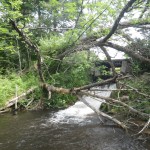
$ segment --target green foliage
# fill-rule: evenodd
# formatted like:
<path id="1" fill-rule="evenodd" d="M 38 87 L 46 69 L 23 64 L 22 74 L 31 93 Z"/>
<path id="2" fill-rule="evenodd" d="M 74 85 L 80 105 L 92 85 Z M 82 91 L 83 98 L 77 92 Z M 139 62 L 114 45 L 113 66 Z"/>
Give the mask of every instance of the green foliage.
<path id="1" fill-rule="evenodd" d="M 21 93 L 25 89 L 33 84 L 32 81 L 28 82 L 30 79 L 34 81 L 36 80 L 29 76 L 25 80 L 25 76 L 17 77 L 17 75 L 11 78 L 5 76 L 10 72 L 16 72 L 29 69 L 34 64 L 37 59 L 37 56 L 34 50 L 29 48 L 12 27 L 10 23 L 10 19 L 13 19 L 16 23 L 19 29 L 21 29 L 31 40 L 36 45 L 40 45 L 39 48 L 43 59 L 42 70 L 45 77 L 48 82 L 57 86 L 62 86 L 68 88 L 72 88 L 75 86 L 81 86 L 90 82 L 89 71 L 92 65 L 92 60 L 88 58 L 87 54 L 83 52 L 73 54 L 61 61 L 56 60 L 58 55 L 69 49 L 72 50 L 74 45 L 83 37 L 95 38 L 99 38 L 108 34 L 110 30 L 109 26 L 113 24 L 114 20 L 120 11 L 127 2 L 127 0 L 109 1 L 110 0 L 100 1 L 91 1 L 73 0 L 69 1 L 47 0 L 1 0 L 0 5 L 0 74 L 5 75 L 0 77 L 4 79 L 0 84 L 4 84 L 10 82 L 10 93 L 2 98 L 4 101 L 14 95 L 15 84 L 19 84 Z M 69 101 L 75 97 L 63 95 L 56 96 L 54 93 L 52 102 L 47 102 L 48 106 L 58 105 L 58 107 L 63 106 L 71 102 Z M 143 68 L 141 67 L 145 65 L 144 69 L 149 67 L 148 65 L 136 63 L 133 66 L 133 70 L 134 74 L 138 74 Z M 142 55 L 147 57 L 149 51 L 145 51 L 141 47 L 142 51 L 138 50 Z M 102 75 L 110 75 L 103 66 L 101 69 Z M 145 41 L 144 44 L 140 44 L 146 49 L 147 44 Z M 128 18 L 128 14 L 133 15 L 129 12 L 123 17 Z M 138 42 L 136 42 L 131 49 L 133 49 Z M 40 98 L 41 92 L 36 98 Z M 32 83 L 31 85 L 27 85 L 27 83 Z M 4 90 L 9 87 L 5 86 Z M 96 56 L 92 56 L 94 60 Z M 149 18 L 145 19 L 149 21 Z"/>
<path id="2" fill-rule="evenodd" d="M 114 98 L 118 98 L 119 95 L 121 102 L 122 101 L 123 101 L 134 108 L 142 112 L 150 114 L 150 98 L 146 97 L 143 95 L 137 93 L 137 92 L 130 90 L 128 91 L 120 91 L 119 93 L 117 92 L 113 92 L 112 97 Z M 130 80 L 126 80 L 125 83 L 126 84 L 131 86 L 138 90 L 139 92 L 144 93 L 148 95 L 150 95 L 149 85 L 150 83 L 150 78 L 149 74 L 144 74 L 139 77 L 133 78 Z M 111 108 L 111 111 L 118 112 L 116 113 L 124 112 L 122 113 L 127 114 L 127 111 L 122 111 L 122 108 L 116 107 L 115 106 Z M 124 99 L 120 97 L 122 97 L 124 96 L 129 96 L 129 99 Z M 125 88 L 124 86 L 123 88 Z"/>
<path id="3" fill-rule="evenodd" d="M 79 87 L 86 84 L 90 83 L 90 75 L 89 77 L 90 72 L 90 68 L 92 64 L 92 60 L 94 59 L 88 60 L 87 53 L 88 52 L 86 52 L 82 51 L 84 52 L 79 52 L 71 55 L 71 56 L 65 58 L 61 64 L 61 68 L 54 73 L 54 74 L 50 76 L 49 81 L 48 79 L 49 84 L 56 85 L 54 86 L 68 88 L 70 89 L 75 87 Z M 55 107 L 61 107 L 66 106 L 69 104 L 73 103 L 76 99 L 75 97 L 71 95 L 66 95 L 60 94 L 56 93 L 58 94 L 52 94 L 52 97 L 50 101 L 46 101 L 46 105 L 48 106 Z"/>
<path id="4" fill-rule="evenodd" d="M 71 88 L 76 86 L 80 86 L 88 83 L 89 81 L 89 71 L 88 73 L 91 63 L 88 59 L 87 61 L 87 53 L 85 52 L 80 52 L 78 53 L 72 54 L 72 56 L 65 58 L 61 65 L 61 69 L 57 73 L 53 75 L 53 79 L 55 80 L 51 80 L 51 84 L 57 85 L 58 86 L 62 86 L 67 88 Z"/>
<path id="5" fill-rule="evenodd" d="M 68 31 L 70 32 L 66 32 L 65 34 L 59 35 L 50 35 L 40 39 L 40 48 L 42 52 L 43 56 L 46 55 L 49 57 L 49 56 L 51 57 L 55 57 L 56 55 L 61 53 L 66 50 L 69 46 L 73 44 L 73 40 L 77 38 L 77 34 L 76 36 L 75 32 L 72 36 L 72 32 Z M 71 39 L 69 42 L 69 38 L 71 37 Z"/>
<path id="6" fill-rule="evenodd" d="M 139 62 L 138 61 L 134 61 L 132 64 L 132 72 L 134 75 L 138 75 L 141 71 Z"/>
<path id="7" fill-rule="evenodd" d="M 150 59 L 150 36 L 149 32 L 144 31 L 140 31 L 143 32 L 144 36 L 144 39 L 134 39 L 134 40 L 129 46 L 130 49 L 136 53 L 138 51 L 139 54 L 144 57 Z M 150 66 L 148 62 L 142 62 L 133 58 L 132 65 L 133 74 L 136 75 L 142 74 L 142 73 L 146 72 L 150 72 Z"/>
<path id="8" fill-rule="evenodd" d="M 72 104 L 76 101 L 76 97 L 72 95 L 68 95 L 56 93 L 53 93 L 51 99 L 52 100 L 49 100 L 45 101 L 45 107 L 46 107 L 50 108 L 48 107 L 55 108 L 62 108 L 67 107 L 67 106 Z"/>
<path id="9" fill-rule="evenodd" d="M 3 106 L 5 103 L 7 101 L 15 96 L 16 90 L 16 86 L 17 88 L 17 94 L 19 95 L 27 90 L 33 86 L 37 85 L 37 81 L 38 83 L 36 76 L 33 74 L 29 74 L 31 73 L 21 76 L 17 75 L 16 73 L 13 73 L 7 76 L 0 76 L 0 94 L 1 92 L 0 97 L 0 106 Z"/>

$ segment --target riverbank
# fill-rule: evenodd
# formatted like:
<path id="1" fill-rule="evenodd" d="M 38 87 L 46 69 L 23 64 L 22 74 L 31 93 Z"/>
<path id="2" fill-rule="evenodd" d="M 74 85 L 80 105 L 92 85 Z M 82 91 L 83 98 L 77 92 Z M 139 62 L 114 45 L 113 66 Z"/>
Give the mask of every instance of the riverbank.
<path id="1" fill-rule="evenodd" d="M 19 112 L 18 115 L 13 116 L 10 114 L 0 115 L 0 130 L 1 128 L 0 137 L 0 149 L 3 150 L 21 150 L 19 149 L 26 150 L 42 150 L 40 149 L 49 150 L 49 149 L 56 150 L 89 150 L 87 149 L 94 150 L 138 150 L 148 150 L 149 148 L 147 143 L 144 143 L 144 141 L 131 136 L 123 131 L 122 129 L 117 127 L 118 126 L 109 125 L 108 122 L 104 125 L 101 124 L 96 114 L 89 108 L 80 102 L 77 102 L 76 104 L 66 109 L 58 111 L 37 111 Z"/>
<path id="2" fill-rule="evenodd" d="M 0 97 L 0 108 L 4 107 L 8 101 L 12 100 L 12 99 L 17 97 L 24 93 L 25 92 L 32 87 L 34 87 L 38 85 L 38 81 L 35 75 L 30 73 L 24 74 L 25 75 L 20 75 L 13 73 L 12 74 L 0 76 L 0 94 L 1 92 Z M 23 97 L 20 103 L 24 104 L 23 103 L 25 102 L 25 98 Z"/>
<path id="3" fill-rule="evenodd" d="M 150 104 L 149 97 L 150 93 L 149 86 L 150 78 L 148 73 L 146 73 L 138 77 L 131 77 L 123 81 L 117 83 L 117 90 L 114 89 L 112 94 L 111 95 L 112 98 L 117 99 L 121 102 L 123 102 L 129 106 L 136 109 L 142 113 L 150 114 L 150 107 L 149 109 Z M 101 110 L 110 114 L 113 116 L 120 116 L 119 119 L 121 121 L 125 124 L 127 124 L 132 127 L 133 123 L 137 127 L 145 126 L 144 125 L 145 122 L 146 124 L 147 119 L 143 118 L 140 117 L 142 116 L 138 116 L 131 111 L 128 110 L 128 108 L 118 105 L 114 105 L 110 103 L 109 105 L 107 104 L 102 105 Z M 32 86 L 37 84 L 37 80 L 33 80 L 33 75 L 27 75 L 29 76 L 25 76 L 19 77 L 14 76 L 9 77 L 9 79 L 2 81 L 4 82 L 9 81 L 9 82 L 11 86 L 8 86 L 8 85 L 4 88 L 2 88 L 6 91 L 5 92 L 9 92 L 10 95 L 14 93 L 16 96 L 16 92 L 17 90 L 17 95 L 23 89 L 28 88 Z M 30 95 L 31 96 L 26 99 L 24 98 L 20 101 L 18 106 L 21 107 L 23 106 L 26 110 L 30 104 L 34 102 L 34 106 L 33 104 L 32 107 L 38 109 L 41 101 L 40 99 L 41 97 L 40 93 L 30 91 L 34 93 L 31 94 L 37 95 L 35 97 Z M 143 124 L 139 124 L 135 122 L 136 120 L 141 121 L 143 121 Z M 6 90 L 5 89 L 9 87 L 14 90 L 11 93 L 8 89 Z M 16 85 L 22 88 L 18 89 L 16 89 Z M 59 100 L 59 95 L 55 97 L 57 97 L 58 99 L 57 101 L 63 102 Z M 52 108 L 50 104 L 47 108 Z M 57 94 L 53 94 L 53 98 L 54 97 Z M 53 99 L 52 100 L 48 102 L 50 103 L 52 101 L 53 103 Z M 37 101 L 36 102 L 36 98 L 39 97 Z M 48 104 L 47 101 L 44 103 Z M 68 104 L 70 104 L 70 99 Z M 53 105 L 54 109 L 55 105 Z M 32 82 L 29 81 L 32 80 Z M 66 98 L 65 95 L 64 98 Z M 65 107 L 60 107 L 63 108 Z"/>

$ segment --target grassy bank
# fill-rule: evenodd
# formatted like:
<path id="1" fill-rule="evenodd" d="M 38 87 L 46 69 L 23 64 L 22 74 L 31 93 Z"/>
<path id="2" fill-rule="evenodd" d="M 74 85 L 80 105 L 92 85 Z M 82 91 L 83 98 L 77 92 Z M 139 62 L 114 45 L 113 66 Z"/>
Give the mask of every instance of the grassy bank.
<path id="1" fill-rule="evenodd" d="M 0 97 L 0 107 L 4 106 L 5 103 L 12 98 L 15 97 L 16 93 L 17 90 L 17 95 L 19 95 L 27 90 L 33 86 L 37 85 L 37 79 L 39 78 L 35 77 L 35 75 L 30 73 L 29 75 L 29 73 L 25 75 L 19 75 L 15 73 L 11 73 L 13 74 L 2 76 L 0 76 L 0 94 L 1 92 Z"/>

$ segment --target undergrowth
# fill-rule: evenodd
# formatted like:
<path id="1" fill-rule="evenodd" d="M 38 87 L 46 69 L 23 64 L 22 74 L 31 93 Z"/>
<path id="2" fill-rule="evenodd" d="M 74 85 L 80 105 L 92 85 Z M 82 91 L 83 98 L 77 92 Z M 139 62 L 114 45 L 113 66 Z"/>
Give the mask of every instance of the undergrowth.
<path id="1" fill-rule="evenodd" d="M 27 75 L 22 75 L 22 76 L 15 73 L 10 73 L 12 74 L 0 76 L 0 94 L 1 92 L 0 97 L 0 107 L 4 106 L 5 103 L 12 98 L 15 97 L 16 93 L 17 90 L 17 95 L 20 95 L 21 94 L 32 87 L 36 85 L 37 85 L 37 78 L 34 74 L 30 73 L 26 74 Z"/>
<path id="2" fill-rule="evenodd" d="M 132 78 L 125 81 L 124 80 L 124 84 L 128 85 L 132 87 L 133 87 L 139 91 L 137 92 L 135 91 L 134 90 L 120 91 L 118 94 L 118 91 L 114 92 L 113 91 L 112 98 L 119 99 L 119 100 L 124 102 L 129 105 L 138 110 L 145 113 L 150 114 L 150 98 L 146 96 L 139 94 L 138 92 L 144 93 L 147 95 L 150 95 L 150 75 L 148 74 L 143 74 L 145 75 L 140 75 L 142 76 Z M 118 107 L 114 106 L 112 108 L 111 106 L 109 111 L 112 111 L 114 113 L 124 113 L 124 115 L 132 115 L 129 111 L 123 110 L 122 107 Z M 122 86 L 123 90 L 124 88 L 129 89 L 128 87 Z M 127 97 L 127 99 L 123 99 L 123 97 Z"/>

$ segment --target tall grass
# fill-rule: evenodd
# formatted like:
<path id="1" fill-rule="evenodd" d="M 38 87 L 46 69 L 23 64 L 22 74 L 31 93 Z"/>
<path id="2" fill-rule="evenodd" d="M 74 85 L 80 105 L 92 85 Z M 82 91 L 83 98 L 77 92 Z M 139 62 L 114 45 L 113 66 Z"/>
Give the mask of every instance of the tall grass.
<path id="1" fill-rule="evenodd" d="M 17 90 L 17 94 L 19 95 L 27 90 L 33 86 L 37 85 L 38 81 L 37 82 L 37 77 L 33 74 L 30 73 L 30 74 L 23 75 L 21 76 L 14 73 L 12 73 L 12 74 L 8 76 L 9 75 L 5 76 L 0 76 L 0 107 L 4 106 L 5 103 L 12 98 L 15 97 L 16 93 L 16 89 Z"/>

